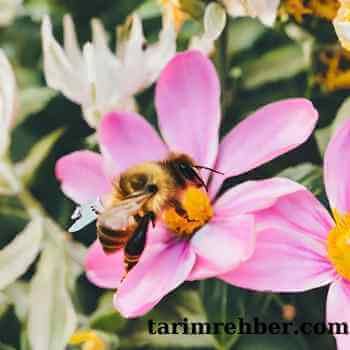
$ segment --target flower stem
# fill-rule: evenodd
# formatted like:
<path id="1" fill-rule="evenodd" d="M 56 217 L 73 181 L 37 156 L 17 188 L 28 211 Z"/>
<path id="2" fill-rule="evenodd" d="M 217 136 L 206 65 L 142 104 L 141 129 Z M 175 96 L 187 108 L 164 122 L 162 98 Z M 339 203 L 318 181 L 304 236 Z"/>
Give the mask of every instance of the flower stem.
<path id="1" fill-rule="evenodd" d="M 221 95 L 222 112 L 223 116 L 225 115 L 227 102 L 227 88 L 228 66 L 227 54 L 228 38 L 228 30 L 226 25 L 218 41 L 217 54 L 217 64 L 221 85 L 222 97 Z"/>

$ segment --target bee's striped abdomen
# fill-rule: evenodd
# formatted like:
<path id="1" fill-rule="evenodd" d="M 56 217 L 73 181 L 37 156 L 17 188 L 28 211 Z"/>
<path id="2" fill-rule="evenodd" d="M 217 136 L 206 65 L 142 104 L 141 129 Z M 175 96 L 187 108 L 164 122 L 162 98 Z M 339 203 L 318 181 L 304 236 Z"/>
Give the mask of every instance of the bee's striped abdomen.
<path id="1" fill-rule="evenodd" d="M 105 253 L 109 254 L 113 253 L 122 248 L 126 245 L 130 236 L 130 231 L 128 230 L 112 230 L 106 227 L 99 225 L 101 226 L 97 226 L 97 235 Z"/>

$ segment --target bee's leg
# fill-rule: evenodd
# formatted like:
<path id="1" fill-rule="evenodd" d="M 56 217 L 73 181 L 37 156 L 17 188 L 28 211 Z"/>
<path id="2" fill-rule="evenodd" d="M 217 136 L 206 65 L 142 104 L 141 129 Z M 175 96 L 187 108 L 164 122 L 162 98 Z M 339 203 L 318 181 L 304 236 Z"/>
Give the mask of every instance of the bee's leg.
<path id="1" fill-rule="evenodd" d="M 151 221 L 154 227 L 155 223 L 155 216 L 153 212 L 148 212 L 142 217 L 141 217 L 139 222 L 133 234 L 128 241 L 124 249 L 125 255 L 124 261 L 127 272 L 131 270 L 137 263 L 141 255 L 144 250 L 146 243 L 146 237 L 148 229 L 149 224 Z"/>

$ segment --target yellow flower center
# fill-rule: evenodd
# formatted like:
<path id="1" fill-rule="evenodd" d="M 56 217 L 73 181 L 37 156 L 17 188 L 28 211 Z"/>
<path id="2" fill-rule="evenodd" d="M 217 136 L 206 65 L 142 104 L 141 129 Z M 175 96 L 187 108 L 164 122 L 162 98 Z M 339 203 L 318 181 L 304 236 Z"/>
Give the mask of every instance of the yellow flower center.
<path id="1" fill-rule="evenodd" d="M 334 228 L 330 231 L 328 236 L 327 243 L 328 256 L 333 265 L 338 273 L 343 277 L 350 280 L 350 214 L 341 215 L 337 210 L 333 210 L 333 214 L 336 224 Z"/>
<path id="2" fill-rule="evenodd" d="M 96 332 L 89 330 L 82 330 L 74 333 L 71 337 L 69 341 L 70 346 L 71 345 L 81 345 L 82 343 L 82 350 L 106 350 L 107 346 L 104 340 L 101 339 L 96 333 Z"/>
<path id="3" fill-rule="evenodd" d="M 165 210 L 162 215 L 162 219 L 164 223 L 169 229 L 177 234 L 181 237 L 189 237 L 209 221 L 213 215 L 213 210 L 207 193 L 196 187 L 190 186 L 183 192 L 180 204 L 181 204 L 181 210 L 171 207 Z"/>
<path id="4" fill-rule="evenodd" d="M 333 20 L 336 16 L 340 5 L 337 0 L 310 0 L 306 1 L 300 0 L 284 0 L 282 8 L 282 13 L 284 9 L 284 11 L 288 14 L 294 17 L 297 22 L 302 22 L 304 15 L 312 15 L 318 17 L 323 18 L 329 21 Z"/>

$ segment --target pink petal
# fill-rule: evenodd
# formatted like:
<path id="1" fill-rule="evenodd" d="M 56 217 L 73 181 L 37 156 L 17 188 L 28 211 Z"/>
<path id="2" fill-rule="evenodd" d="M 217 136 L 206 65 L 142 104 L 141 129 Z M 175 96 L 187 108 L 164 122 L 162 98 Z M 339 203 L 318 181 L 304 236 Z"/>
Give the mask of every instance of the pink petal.
<path id="1" fill-rule="evenodd" d="M 238 269 L 222 276 L 225 281 L 241 287 L 264 291 L 285 292 L 294 292 L 303 291 L 325 285 L 333 280 L 335 272 L 327 257 L 326 244 L 325 239 L 332 225 L 331 219 L 326 211 L 308 191 L 300 191 L 281 198 L 271 208 L 263 210 L 255 215 L 257 231 L 256 248 L 252 257 L 246 262 L 240 265 Z"/>
<path id="2" fill-rule="evenodd" d="M 281 197 L 305 189 L 304 187 L 288 179 L 282 178 L 274 178 L 270 179 L 257 181 L 248 181 L 234 187 L 225 192 L 215 203 L 214 206 L 216 215 L 221 216 L 230 216 L 244 214 L 267 208 L 271 206 Z"/>
<path id="3" fill-rule="evenodd" d="M 218 136 L 220 121 L 220 88 L 218 78 L 214 67 L 210 60 L 199 52 L 195 51 L 188 51 L 176 55 L 170 62 L 163 71 L 158 82 L 156 89 L 156 105 L 158 113 L 160 128 L 163 136 L 167 143 L 173 151 L 186 153 L 194 158 L 199 165 L 208 166 L 212 166 L 216 158 L 218 145 Z"/>
<path id="4" fill-rule="evenodd" d="M 157 221 L 155 226 L 154 228 L 152 227 L 150 228 L 148 233 L 147 234 L 147 244 L 168 243 L 175 238 L 174 234 L 167 229 L 162 223 L 161 221 Z"/>
<path id="5" fill-rule="evenodd" d="M 318 114 L 310 101 L 302 98 L 294 98 L 272 103 L 261 108 L 252 115 L 248 117 L 238 124 L 229 134 L 225 136 L 219 148 L 219 153 L 216 165 L 216 169 L 224 172 L 226 177 L 242 174 L 263 164 L 295 148 L 307 140 L 313 130 L 318 119 Z M 211 191 L 213 194 L 218 189 L 222 181 L 219 176 L 214 176 Z"/>
<path id="6" fill-rule="evenodd" d="M 348 121 L 340 127 L 332 138 L 325 154 L 324 166 L 325 182 L 326 191 L 332 208 L 337 208 L 341 213 L 346 213 L 350 211 L 350 168 L 349 164 L 350 160 L 350 142 L 350 121 Z"/>
<path id="7" fill-rule="evenodd" d="M 112 175 L 123 171 L 129 167 L 136 164 L 147 161 L 152 161 L 164 159 L 168 153 L 168 149 L 153 128 L 144 118 L 135 113 L 127 112 L 113 112 L 106 115 L 101 122 L 98 132 L 101 150 L 107 162 L 109 171 Z"/>
<path id="8" fill-rule="evenodd" d="M 255 229 L 253 216 L 247 215 L 241 215 L 228 218 L 214 218 L 198 232 L 194 236 L 191 241 L 191 246 L 197 255 L 196 263 L 192 272 L 188 279 L 192 280 L 213 277 L 228 271 L 236 267 L 243 261 L 247 260 L 253 253 L 255 245 Z"/>
<path id="9" fill-rule="evenodd" d="M 105 174 L 103 166 L 103 159 L 99 154 L 89 151 L 77 151 L 60 158 L 56 164 L 55 173 L 57 178 L 61 183 L 62 191 L 69 197 L 79 204 L 85 203 L 111 191 L 112 185 Z"/>
<path id="10" fill-rule="evenodd" d="M 331 284 L 328 294 L 327 301 L 327 321 L 330 323 L 335 323 L 340 324 L 344 322 L 349 328 L 350 322 L 350 283 L 343 280 L 338 280 Z M 344 335 L 335 335 L 337 343 L 337 350 L 346 350 L 350 349 L 350 334 Z"/>
<path id="11" fill-rule="evenodd" d="M 102 288 L 112 288 L 114 289 L 119 287 L 121 280 L 125 273 L 124 264 L 124 256 L 123 249 L 115 253 L 106 255 L 103 251 L 102 247 L 99 241 L 97 239 L 89 249 L 86 258 L 85 264 L 86 274 L 89 280 L 94 284 Z"/>
<path id="12" fill-rule="evenodd" d="M 129 273 L 116 294 L 114 300 L 114 304 L 124 317 L 131 318 L 137 317 L 145 314 L 157 304 L 163 297 L 181 284 L 188 276 L 195 262 L 195 255 L 186 241 L 178 241 L 171 244 L 162 244 L 153 247 L 153 252 L 148 255 L 137 264 Z"/>

